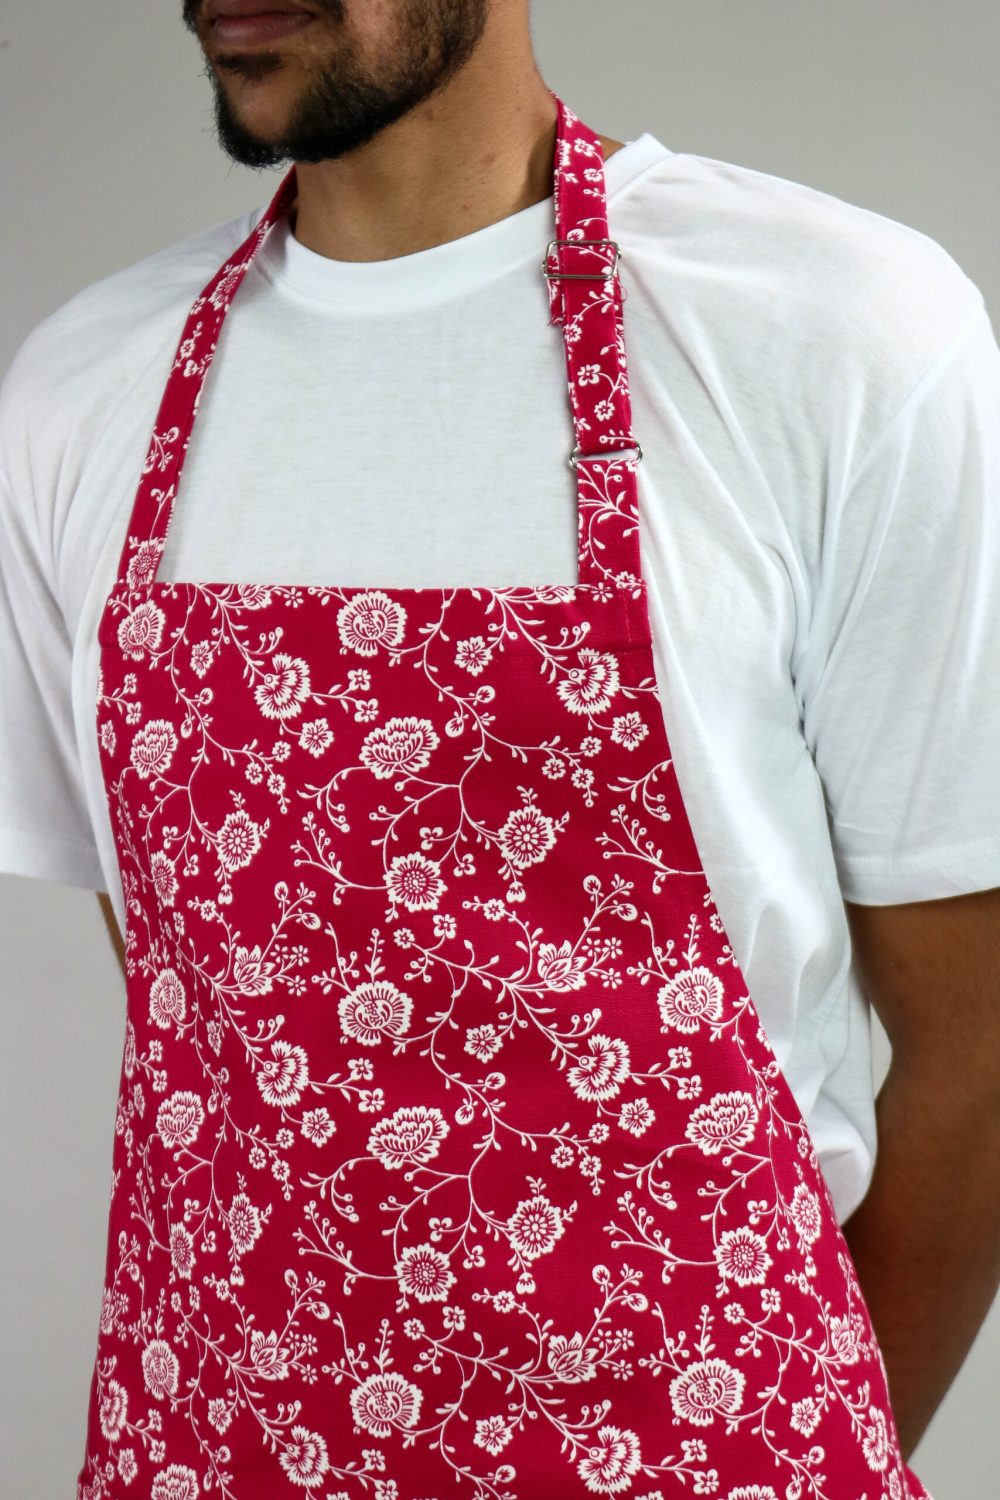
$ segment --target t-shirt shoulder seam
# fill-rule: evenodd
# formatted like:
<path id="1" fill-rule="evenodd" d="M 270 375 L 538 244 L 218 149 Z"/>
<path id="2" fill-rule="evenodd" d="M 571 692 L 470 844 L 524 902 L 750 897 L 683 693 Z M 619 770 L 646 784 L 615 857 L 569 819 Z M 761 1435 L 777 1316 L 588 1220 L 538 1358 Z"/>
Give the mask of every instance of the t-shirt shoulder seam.
<path id="1" fill-rule="evenodd" d="M 685 154 L 672 151 L 658 142 L 662 151 L 653 159 L 640 164 L 612 189 L 606 195 L 608 203 L 614 202 L 646 177 L 661 169 L 666 165 L 674 163 Z"/>
<path id="2" fill-rule="evenodd" d="M 944 373 L 950 362 L 981 318 L 988 315 L 983 294 L 976 284 L 970 281 L 968 285 L 976 291 L 972 304 L 961 321 L 919 376 L 875 437 L 853 471 L 845 494 L 858 485 L 883 448 L 891 439 L 897 427 L 902 425 L 912 406 L 925 397 L 927 388 Z"/>

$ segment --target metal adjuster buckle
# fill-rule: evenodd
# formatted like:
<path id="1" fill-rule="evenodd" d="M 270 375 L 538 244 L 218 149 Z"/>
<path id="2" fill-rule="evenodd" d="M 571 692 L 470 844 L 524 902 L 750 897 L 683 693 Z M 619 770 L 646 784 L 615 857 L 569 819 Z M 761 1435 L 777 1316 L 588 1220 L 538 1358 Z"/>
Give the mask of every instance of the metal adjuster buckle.
<path id="1" fill-rule="evenodd" d="M 606 238 L 586 239 L 557 239 L 549 241 L 542 264 L 543 272 L 548 279 L 584 279 L 607 280 L 612 278 L 616 273 L 620 256 L 619 242 Z M 554 247 L 561 245 L 612 245 L 614 249 L 614 256 L 610 265 L 597 272 L 587 273 L 574 273 L 551 269 L 548 263 Z"/>
<path id="2" fill-rule="evenodd" d="M 642 461 L 642 451 L 638 442 L 634 442 L 625 448 L 616 450 L 610 453 L 603 452 L 584 455 L 578 444 L 574 449 L 569 457 L 568 462 L 572 467 L 577 468 L 580 462 L 589 462 L 595 460 L 616 460 L 628 453 L 630 448 L 634 448 L 637 462 Z"/>

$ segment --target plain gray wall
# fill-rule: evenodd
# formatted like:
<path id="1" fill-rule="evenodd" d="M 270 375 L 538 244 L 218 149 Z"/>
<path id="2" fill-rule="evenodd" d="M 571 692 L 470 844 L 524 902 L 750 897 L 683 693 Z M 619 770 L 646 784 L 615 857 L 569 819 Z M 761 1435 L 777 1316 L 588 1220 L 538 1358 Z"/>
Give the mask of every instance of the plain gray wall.
<path id="1" fill-rule="evenodd" d="M 979 285 L 1000 331 L 1000 122 L 1000 5 L 990 0 L 645 0 L 533 0 L 533 31 L 540 68 L 547 81 L 596 131 L 626 141 L 648 129 L 673 150 L 700 153 L 800 181 L 907 223 L 938 240 Z M 0 1492 L 11 1500 L 69 1500 L 82 1459 L 87 1402 L 103 1276 L 113 1126 L 124 1022 L 124 985 L 93 894 L 49 883 L 0 876 L 3 1047 L 0 1069 L 3 1169 Z M 260 176 L 230 163 L 215 143 L 210 88 L 196 41 L 180 25 L 180 0 L 0 0 L 0 160 L 3 200 L 0 368 L 32 327 L 82 286 L 190 233 L 267 202 L 280 174 Z M 912 1463 L 937 1500 L 987 1500 L 1000 1494 L 1000 1303 L 996 1304 Z M 889 1055 L 876 1021 L 878 1080 Z"/>

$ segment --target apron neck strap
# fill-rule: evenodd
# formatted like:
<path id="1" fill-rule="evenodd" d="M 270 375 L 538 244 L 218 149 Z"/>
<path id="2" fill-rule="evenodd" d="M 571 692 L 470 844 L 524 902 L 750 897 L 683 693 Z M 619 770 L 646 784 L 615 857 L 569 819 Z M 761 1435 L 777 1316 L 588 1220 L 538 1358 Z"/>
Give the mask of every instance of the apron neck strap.
<path id="1" fill-rule="evenodd" d="M 548 290 L 549 324 L 561 328 L 575 444 L 568 460 L 576 475 L 578 506 L 579 583 L 638 592 L 640 577 L 636 467 L 642 453 L 633 437 L 622 322 L 623 294 L 618 275 L 619 248 L 608 236 L 603 154 L 599 138 L 553 92 L 558 114 L 553 180 L 555 232 L 541 263 Z M 265 236 L 290 208 L 297 194 L 297 172 L 293 163 L 251 233 L 212 278 L 190 308 L 163 394 L 119 561 L 118 584 L 142 595 L 151 588 L 163 549 L 199 401 L 227 311 Z"/>
<path id="2" fill-rule="evenodd" d="M 553 182 L 555 237 L 548 246 L 541 266 L 548 282 L 550 323 L 562 328 L 575 446 L 568 460 L 577 474 L 579 582 L 638 592 L 641 576 L 639 551 L 637 465 L 642 456 L 631 429 L 631 409 L 623 327 L 624 294 L 618 273 L 620 247 L 609 236 L 603 150 L 598 136 L 553 93 L 558 115 Z"/>

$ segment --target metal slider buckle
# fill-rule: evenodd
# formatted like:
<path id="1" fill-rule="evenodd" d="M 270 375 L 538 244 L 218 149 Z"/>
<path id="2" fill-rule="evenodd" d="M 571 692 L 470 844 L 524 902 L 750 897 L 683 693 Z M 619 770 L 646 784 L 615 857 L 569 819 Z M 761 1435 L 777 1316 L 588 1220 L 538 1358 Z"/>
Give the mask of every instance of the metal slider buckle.
<path id="1" fill-rule="evenodd" d="M 549 241 L 542 263 L 543 272 L 548 279 L 581 279 L 610 280 L 616 273 L 620 256 L 620 248 L 618 242 L 607 238 L 585 239 L 557 239 Z M 611 265 L 598 272 L 588 273 L 574 273 L 551 269 L 548 264 L 549 259 L 554 247 L 561 245 L 600 245 L 610 245 L 614 246 L 614 255 Z"/>
<path id="2" fill-rule="evenodd" d="M 569 457 L 568 462 L 573 468 L 577 468 L 580 462 L 589 462 L 595 460 L 614 460 L 619 459 L 629 451 L 629 447 L 634 448 L 637 462 L 642 461 L 642 451 L 638 442 L 634 442 L 626 448 L 616 450 L 611 453 L 605 453 L 583 454 L 578 444 L 574 449 Z"/>

